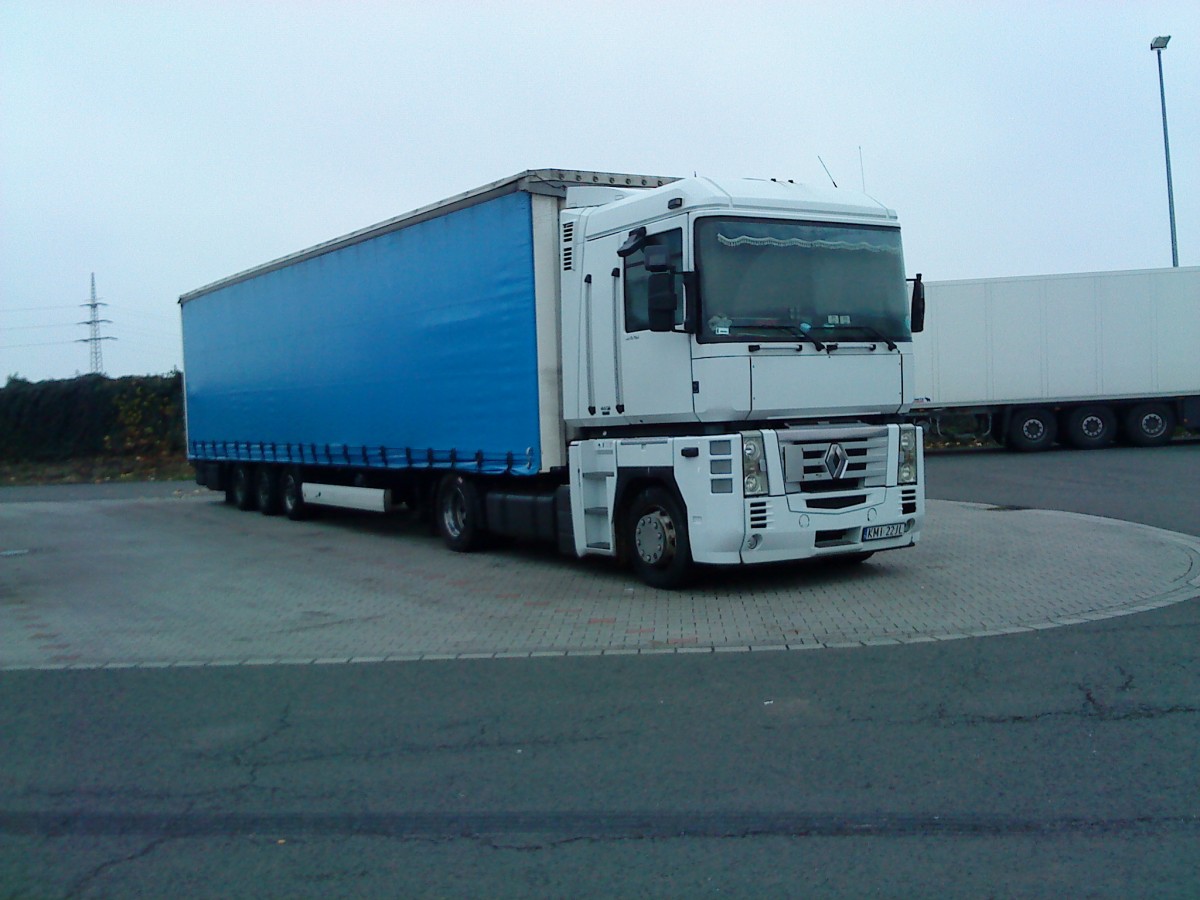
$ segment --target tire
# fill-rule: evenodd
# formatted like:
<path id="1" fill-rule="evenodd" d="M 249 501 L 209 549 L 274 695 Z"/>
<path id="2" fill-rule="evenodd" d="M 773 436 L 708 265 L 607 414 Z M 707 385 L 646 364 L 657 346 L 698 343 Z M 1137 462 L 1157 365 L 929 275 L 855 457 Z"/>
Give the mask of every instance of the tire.
<path id="1" fill-rule="evenodd" d="M 1064 415 L 1062 428 L 1065 439 L 1072 446 L 1078 449 L 1097 449 L 1111 444 L 1116 435 L 1117 424 L 1115 415 L 1109 407 L 1101 405 L 1087 405 L 1068 410 Z"/>
<path id="2" fill-rule="evenodd" d="M 671 493 L 661 487 L 655 486 L 646 489 L 638 495 L 630 507 L 625 518 L 624 541 L 633 569 L 642 581 L 653 587 L 667 589 L 678 588 L 687 583 L 693 568 L 686 517 L 683 510 Z"/>
<path id="3" fill-rule="evenodd" d="M 474 484 L 464 475 L 452 473 L 443 479 L 438 489 L 435 510 L 435 520 L 438 532 L 449 549 L 456 552 L 471 552 L 481 545 L 484 530 L 482 526 L 482 508 L 478 491 Z"/>
<path id="4" fill-rule="evenodd" d="M 1047 450 L 1054 444 L 1057 434 L 1057 424 L 1053 414 L 1049 409 L 1035 407 L 1019 409 L 1012 413 L 1008 430 L 1008 446 L 1012 449 L 1023 452 L 1035 452 Z"/>
<path id="5" fill-rule="evenodd" d="M 1161 403 L 1147 403 L 1134 406 L 1125 413 L 1122 424 L 1123 435 L 1130 444 L 1143 447 L 1160 446 L 1169 443 L 1176 427 L 1176 418 L 1169 405 Z"/>
<path id="6" fill-rule="evenodd" d="M 278 474 L 277 493 L 281 510 L 289 520 L 298 521 L 308 517 L 309 509 L 303 498 L 302 489 L 302 480 L 298 470 L 291 468 L 285 468 Z"/>
<path id="7" fill-rule="evenodd" d="M 234 503 L 239 510 L 246 511 L 254 510 L 257 505 L 257 493 L 255 487 L 255 468 L 246 464 L 236 464 L 232 472 L 232 489 Z"/>
<path id="8" fill-rule="evenodd" d="M 277 472 L 273 467 L 265 466 L 260 466 L 257 471 L 255 481 L 257 504 L 261 513 L 268 516 L 278 515 L 281 511 L 280 494 L 280 480 Z"/>

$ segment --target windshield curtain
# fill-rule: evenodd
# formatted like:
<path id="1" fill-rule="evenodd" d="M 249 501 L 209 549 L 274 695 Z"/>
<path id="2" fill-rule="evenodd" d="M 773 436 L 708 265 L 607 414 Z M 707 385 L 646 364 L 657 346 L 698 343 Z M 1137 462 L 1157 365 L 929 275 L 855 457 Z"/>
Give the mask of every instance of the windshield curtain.
<path id="1" fill-rule="evenodd" d="M 696 267 L 701 308 L 699 338 L 702 342 L 792 340 L 807 333 L 820 340 L 907 340 L 911 338 L 906 282 L 898 228 L 825 224 L 766 219 L 705 217 L 696 221 Z"/>

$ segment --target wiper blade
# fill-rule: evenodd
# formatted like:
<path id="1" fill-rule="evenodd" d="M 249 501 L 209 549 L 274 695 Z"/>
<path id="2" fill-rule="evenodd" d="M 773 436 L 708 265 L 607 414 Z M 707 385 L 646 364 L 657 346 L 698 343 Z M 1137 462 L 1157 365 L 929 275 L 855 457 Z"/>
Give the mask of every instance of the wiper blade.
<path id="1" fill-rule="evenodd" d="M 794 337 L 798 340 L 811 342 L 818 351 L 825 351 L 825 344 L 811 335 L 803 325 L 772 322 L 773 323 L 735 323 L 732 327 L 740 329 L 751 330 L 782 331 Z"/>
<path id="2" fill-rule="evenodd" d="M 893 351 L 897 350 L 897 345 L 893 340 L 871 326 L 863 325 L 838 325 L 837 329 L 849 329 L 864 332 L 878 340 L 884 341 L 888 349 Z"/>

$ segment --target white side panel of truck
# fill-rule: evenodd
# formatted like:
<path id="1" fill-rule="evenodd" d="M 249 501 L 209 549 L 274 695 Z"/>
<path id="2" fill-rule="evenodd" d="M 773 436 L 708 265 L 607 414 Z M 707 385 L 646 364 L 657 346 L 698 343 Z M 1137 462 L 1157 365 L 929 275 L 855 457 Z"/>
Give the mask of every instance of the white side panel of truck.
<path id="1" fill-rule="evenodd" d="M 1196 394 L 1200 386 L 1200 268 L 1171 269 L 928 283 L 926 289 L 928 311 L 926 332 L 914 336 L 917 384 L 915 409 L 1082 401 L 1094 398 L 1114 400 Z"/>

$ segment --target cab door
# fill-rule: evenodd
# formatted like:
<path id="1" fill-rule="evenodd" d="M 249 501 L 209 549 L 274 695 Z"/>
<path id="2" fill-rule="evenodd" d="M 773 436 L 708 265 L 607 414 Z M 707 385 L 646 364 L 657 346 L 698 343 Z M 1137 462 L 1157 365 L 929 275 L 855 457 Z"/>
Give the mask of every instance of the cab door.
<path id="1" fill-rule="evenodd" d="M 615 315 L 614 365 L 622 417 L 631 423 L 695 420 L 692 393 L 691 336 L 683 332 L 686 304 L 683 274 L 686 262 L 686 218 L 680 217 L 646 226 L 643 235 L 638 234 L 642 229 L 605 238 L 613 241 L 610 258 L 612 265 L 607 273 L 609 304 Z M 646 250 L 649 246 L 665 248 L 676 301 L 674 319 L 675 331 L 661 332 L 650 331 L 650 275 L 646 267 Z M 623 244 L 627 248 L 624 257 L 617 253 Z"/>

